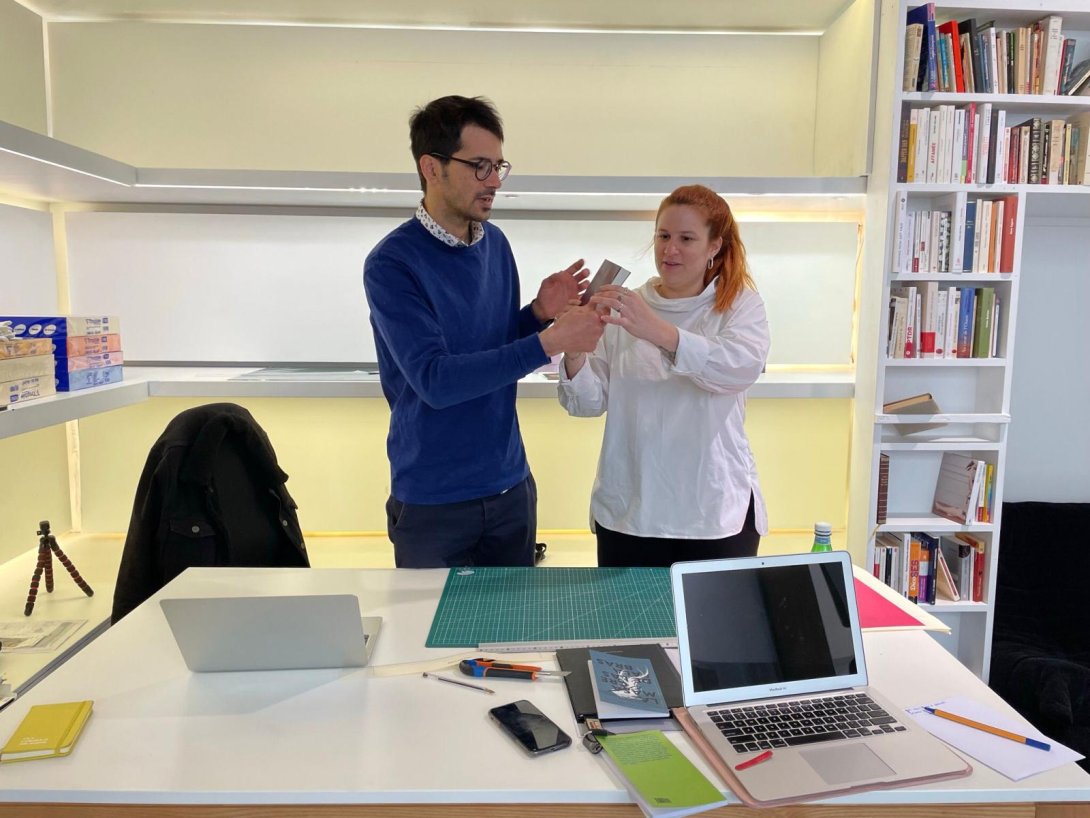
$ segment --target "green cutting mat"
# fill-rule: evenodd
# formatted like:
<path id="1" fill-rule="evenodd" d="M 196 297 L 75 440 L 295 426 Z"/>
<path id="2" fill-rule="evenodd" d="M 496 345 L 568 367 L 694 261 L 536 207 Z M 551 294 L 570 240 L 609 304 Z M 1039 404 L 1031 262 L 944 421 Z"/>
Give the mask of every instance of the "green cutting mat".
<path id="1" fill-rule="evenodd" d="M 642 638 L 657 639 L 676 636 L 668 568 L 528 568 L 478 567 L 451 569 L 426 640 L 426 647 L 476 647 L 483 643 L 514 643 Z"/>

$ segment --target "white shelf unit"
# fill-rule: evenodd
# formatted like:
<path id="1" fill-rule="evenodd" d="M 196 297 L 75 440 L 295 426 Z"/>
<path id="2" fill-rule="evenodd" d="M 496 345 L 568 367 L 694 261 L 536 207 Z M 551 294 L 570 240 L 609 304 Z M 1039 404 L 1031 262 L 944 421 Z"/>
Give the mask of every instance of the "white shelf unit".
<path id="1" fill-rule="evenodd" d="M 1008 427 L 1009 423 L 1020 277 L 1047 275 L 1047 270 L 1024 269 L 1021 258 L 1027 216 L 1085 215 L 1090 213 L 1090 186 L 1005 184 L 925 184 L 896 182 L 901 119 L 909 110 L 946 104 L 991 103 L 994 110 L 1007 110 L 1015 123 L 1031 116 L 1063 118 L 1090 110 L 1090 97 L 905 92 L 901 90 L 906 11 L 919 4 L 899 4 L 898 55 L 893 93 L 887 235 L 881 306 L 871 465 L 868 529 L 873 532 L 867 544 L 866 564 L 873 564 L 875 534 L 880 531 L 942 534 L 971 533 L 987 542 L 983 602 L 940 602 L 925 606 L 952 628 L 949 636 L 934 636 L 978 676 L 988 680 Z M 1005 273 L 919 273 L 894 271 L 898 196 L 907 194 L 908 210 L 947 209 L 954 195 L 964 193 L 971 199 L 1015 196 L 1018 209 L 1012 271 Z M 951 286 L 994 287 L 1002 302 L 997 357 L 972 359 L 893 359 L 886 355 L 891 288 L 934 281 L 943 289 Z M 991 522 L 962 524 L 930 514 L 931 500 L 943 452 L 958 452 L 995 465 L 994 513 Z M 936 23 L 973 17 L 995 21 L 998 29 L 1031 24 L 1053 13 L 1063 16 L 1063 37 L 1076 37 L 1084 48 L 1090 40 L 1090 11 L 1085 2 L 1054 2 L 964 3 L 936 8 Z M 895 415 L 883 413 L 883 403 L 930 391 L 943 413 L 934 415 Z M 890 456 L 886 522 L 878 526 L 876 514 L 880 455 Z M 945 426 L 905 436 L 898 434 L 894 423 L 945 422 Z"/>
<path id="2" fill-rule="evenodd" d="M 324 171 L 158 168 L 136 167 L 5 122 L 0 122 L 0 192 L 28 200 L 127 205 L 172 205 L 415 209 L 421 195 L 415 173 L 328 172 Z M 516 174 L 506 181 L 498 194 L 498 206 L 507 210 L 653 212 L 663 197 L 681 184 L 701 183 L 730 196 L 740 212 L 784 211 L 842 213 L 862 212 L 866 183 L 865 177 L 714 177 L 704 178 L 653 176 L 556 176 Z"/>
<path id="3" fill-rule="evenodd" d="M 305 372 L 290 378 L 254 378 L 255 367 L 126 366 L 124 382 L 72 392 L 62 393 L 10 407 L 0 412 L 0 440 L 57 424 L 136 404 L 155 397 L 248 398 L 382 398 L 381 386 L 377 375 L 360 374 L 335 380 L 320 377 L 308 378 Z M 787 373 L 769 372 L 763 374 L 749 392 L 752 398 L 826 398 L 841 399 L 854 397 L 854 373 Z M 556 381 L 540 373 L 532 373 L 518 382 L 519 399 L 534 398 L 556 401 Z"/>
<path id="4" fill-rule="evenodd" d="M 415 208 L 420 196 L 416 174 L 408 173 L 170 169 L 136 167 L 0 120 L 0 194 L 27 201 L 141 209 L 170 207 L 231 208 L 261 212 L 268 208 L 319 210 L 335 214 L 350 210 L 381 214 Z M 520 175 L 508 180 L 499 195 L 506 210 L 640 212 L 654 211 L 662 197 L 681 184 L 699 182 L 730 196 L 740 212 L 792 211 L 801 213 L 858 214 L 864 209 L 865 177 L 718 177 L 714 178 L 547 176 Z M 0 412 L 0 439 L 143 401 L 150 396 L 225 397 L 381 397 L 377 377 L 331 382 L 302 378 L 292 381 L 232 381 L 234 376 L 255 368 L 149 367 L 128 367 L 124 383 L 46 398 Z M 854 394 L 853 372 L 766 372 L 751 393 L 753 397 L 851 398 Z M 519 397 L 555 397 L 555 383 L 533 374 L 519 383 Z"/>

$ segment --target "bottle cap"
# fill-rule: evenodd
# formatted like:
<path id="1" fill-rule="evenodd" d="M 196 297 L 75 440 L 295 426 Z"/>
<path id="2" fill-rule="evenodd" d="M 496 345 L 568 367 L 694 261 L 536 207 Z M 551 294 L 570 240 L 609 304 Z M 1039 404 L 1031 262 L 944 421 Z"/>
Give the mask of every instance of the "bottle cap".
<path id="1" fill-rule="evenodd" d="M 814 526 L 815 534 L 824 535 L 831 535 L 831 524 L 827 522 L 816 522 Z"/>

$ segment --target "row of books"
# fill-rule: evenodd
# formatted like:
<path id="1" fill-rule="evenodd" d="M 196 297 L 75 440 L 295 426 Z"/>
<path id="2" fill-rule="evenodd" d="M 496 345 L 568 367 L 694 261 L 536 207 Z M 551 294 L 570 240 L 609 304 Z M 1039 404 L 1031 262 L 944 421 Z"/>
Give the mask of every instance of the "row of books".
<path id="1" fill-rule="evenodd" d="M 1013 272 L 1017 225 L 1018 196 L 1014 194 L 997 198 L 970 198 L 964 193 L 952 194 L 944 198 L 950 209 L 913 211 L 908 210 L 908 194 L 904 191 L 898 191 L 895 204 L 896 216 L 893 259 L 890 266 L 894 272 L 946 273 L 951 272 Z"/>
<path id="2" fill-rule="evenodd" d="M 975 522 L 990 523 L 994 518 L 995 478 L 995 464 L 960 453 L 947 451 L 943 454 L 932 503 L 932 513 L 962 524 L 969 524 Z"/>
<path id="3" fill-rule="evenodd" d="M 88 317 L 70 316 L 48 317 L 24 316 L 0 316 L 0 386 L 3 406 L 49 396 L 59 391 L 72 391 L 119 382 L 123 379 L 123 355 L 118 319 L 114 317 Z"/>
<path id="4" fill-rule="evenodd" d="M 994 21 L 978 22 L 975 18 L 936 24 L 934 3 L 928 3 L 910 10 L 907 15 L 903 85 L 905 91 L 933 91 L 967 93 L 1068 95 L 1087 92 L 1090 87 L 1090 59 L 1075 63 L 1076 40 L 1063 37 L 1061 15 L 1051 15 L 1029 25 L 1006 30 L 998 29 Z"/>
<path id="5" fill-rule="evenodd" d="M 986 544 L 984 540 L 969 534 L 937 535 L 924 532 L 880 532 L 876 537 L 873 555 L 872 572 L 874 576 L 913 602 L 934 604 L 937 600 L 982 602 L 986 553 Z"/>
<path id="6" fill-rule="evenodd" d="M 944 104 L 932 107 L 913 108 L 903 114 L 900 124 L 897 181 L 905 183 L 950 184 L 1086 184 L 1090 165 L 1090 113 L 1082 112 L 1067 119 L 1032 117 L 1018 123 L 1008 123 L 1007 111 L 991 104 L 970 102 L 963 106 Z"/>
<path id="7" fill-rule="evenodd" d="M 999 346 L 1002 300 L 993 287 L 958 287 L 940 288 L 937 282 L 924 282 L 920 286 L 892 287 L 890 293 L 887 357 L 891 359 L 936 358 L 999 358 Z"/>

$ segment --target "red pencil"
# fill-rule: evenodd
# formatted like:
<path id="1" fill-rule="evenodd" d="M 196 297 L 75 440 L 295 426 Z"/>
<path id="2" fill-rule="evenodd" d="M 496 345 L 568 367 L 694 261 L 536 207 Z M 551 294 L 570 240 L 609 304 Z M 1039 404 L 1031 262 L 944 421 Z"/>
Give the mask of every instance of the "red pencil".
<path id="1" fill-rule="evenodd" d="M 735 770 L 744 770 L 763 762 L 772 757 L 773 751 L 769 749 L 750 759 L 735 766 Z"/>

